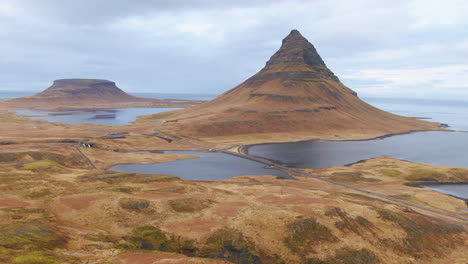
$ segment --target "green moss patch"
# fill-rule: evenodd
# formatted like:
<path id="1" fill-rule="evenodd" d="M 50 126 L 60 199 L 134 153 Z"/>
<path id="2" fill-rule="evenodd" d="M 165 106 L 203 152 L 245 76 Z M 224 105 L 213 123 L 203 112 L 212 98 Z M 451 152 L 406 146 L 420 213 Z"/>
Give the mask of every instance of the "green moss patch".
<path id="1" fill-rule="evenodd" d="M 191 213 L 203 210 L 211 206 L 214 202 L 210 200 L 204 200 L 187 198 L 185 199 L 179 199 L 171 200 L 170 199 L 169 204 L 172 209 L 177 212 L 184 212 Z"/>
<path id="2" fill-rule="evenodd" d="M 457 182 L 464 182 L 468 181 L 468 169 L 458 168 L 453 168 L 448 171 L 448 172 L 451 176 L 449 178 L 450 181 Z"/>
<path id="3" fill-rule="evenodd" d="M 106 172 L 81 176 L 80 175 L 80 179 L 84 181 L 102 181 L 111 184 L 126 182 L 137 183 L 145 183 L 161 181 L 167 181 L 179 179 L 178 177 L 169 175 L 160 175 L 146 174 L 132 173 L 122 172 L 108 171 Z"/>
<path id="4" fill-rule="evenodd" d="M 12 255 L 13 257 L 14 255 L 14 250 L 5 248 L 0 246 L 0 263 L 7 263 L 11 262 Z"/>
<path id="5" fill-rule="evenodd" d="M 126 243 L 119 247 L 123 249 L 135 250 L 156 251 L 180 253 L 189 256 L 195 256 L 199 257 L 221 259 L 229 261 L 233 263 L 251 263 L 255 264 L 270 263 L 281 263 L 278 258 L 273 258 L 265 254 L 258 250 L 254 243 L 245 238 L 239 231 L 229 228 L 220 228 L 209 236 L 203 246 L 197 248 L 195 241 L 186 239 L 173 235 L 168 234 L 156 227 L 150 226 L 146 226 L 135 229 L 131 236 L 125 237 Z"/>
<path id="6" fill-rule="evenodd" d="M 328 178 L 335 181 L 343 182 L 347 183 L 356 182 L 376 182 L 380 181 L 380 180 L 373 178 L 364 177 L 362 172 L 356 171 L 350 171 L 348 172 L 336 172 L 331 174 L 333 175 L 328 177 Z"/>
<path id="7" fill-rule="evenodd" d="M 39 160 L 41 161 L 37 161 L 26 164 L 22 166 L 22 169 L 27 170 L 34 172 L 41 173 L 41 172 L 56 173 L 60 173 L 65 171 L 65 170 L 62 166 L 55 162 L 50 160 Z"/>
<path id="8" fill-rule="evenodd" d="M 448 179 L 447 175 L 443 173 L 436 170 L 428 169 L 414 169 L 410 171 L 410 173 L 406 178 L 407 180 L 412 181 L 430 181 L 439 182 L 447 181 Z"/>
<path id="9" fill-rule="evenodd" d="M 358 193 L 344 192 L 338 192 L 333 194 L 336 196 L 338 196 L 348 198 L 355 200 L 361 200 L 374 201 L 378 199 L 368 196 Z"/>
<path id="10" fill-rule="evenodd" d="M 382 169 L 380 170 L 379 171 L 379 172 L 387 176 L 393 177 L 401 175 L 402 173 L 401 171 L 394 169 Z"/>
<path id="11" fill-rule="evenodd" d="M 150 202 L 146 200 L 142 199 L 128 198 L 122 198 L 119 200 L 119 204 L 122 208 L 132 210 L 136 210 L 136 211 L 144 209 L 149 207 L 150 206 Z"/>
<path id="12" fill-rule="evenodd" d="M 29 218 L 49 220 L 49 221 L 54 219 L 54 217 L 49 211 L 39 208 L 28 208 L 16 207 L 14 208 L 4 208 L 0 209 L 3 213 L 12 219 L 17 220 L 24 220 Z M 0 233 L 1 231 L 3 229 L 0 229 Z"/>
<path id="13" fill-rule="evenodd" d="M 118 242 L 117 241 L 117 240 L 111 236 L 101 233 L 93 233 L 95 234 L 90 234 L 86 235 L 86 239 L 97 242 L 112 243 Z"/>
<path id="14" fill-rule="evenodd" d="M 402 200 L 410 202 L 417 204 L 425 204 L 427 203 L 423 202 L 415 197 L 411 195 L 407 194 L 398 194 L 394 195 L 388 195 L 391 197 Z"/>
<path id="15" fill-rule="evenodd" d="M 42 175 L 27 174 L 13 173 L 0 173 L 0 182 L 3 184 L 8 185 L 9 189 L 14 187 L 10 184 L 17 183 L 28 181 L 36 181 L 41 180 L 45 177 Z"/>
<path id="16" fill-rule="evenodd" d="M 338 218 L 340 221 L 335 222 L 335 226 L 339 229 L 343 231 L 347 230 L 355 233 L 359 235 L 363 235 L 367 232 L 374 234 L 374 230 L 377 228 L 368 220 L 362 216 L 358 216 L 354 218 L 350 216 L 344 211 L 340 208 L 335 207 L 327 211 L 324 215 L 334 218 Z"/>
<path id="17" fill-rule="evenodd" d="M 142 189 L 137 187 L 121 186 L 107 186 L 103 188 L 102 189 L 102 190 L 114 192 L 131 193 L 137 192 L 141 190 Z"/>
<path id="18" fill-rule="evenodd" d="M 293 222 L 288 225 L 288 235 L 284 241 L 286 246 L 292 251 L 298 254 L 303 255 L 307 254 L 312 251 L 311 246 L 319 244 L 325 242 L 335 242 L 338 240 L 336 236 L 334 236 L 329 228 L 317 222 L 316 218 L 312 217 L 306 219 L 300 220 Z"/>
<path id="19" fill-rule="evenodd" d="M 33 160 L 36 161 L 50 161 L 65 167 L 76 167 L 80 168 L 87 167 L 87 162 L 80 154 L 63 155 L 55 153 L 31 151 L 29 152 L 2 153 L 0 153 L 0 162 L 25 162 Z"/>
<path id="20" fill-rule="evenodd" d="M 167 252 L 175 252 L 184 254 L 188 255 L 192 255 L 196 252 L 196 248 L 193 240 L 185 240 L 175 236 L 166 234 L 163 231 L 156 227 L 148 226 L 144 226 L 146 227 L 141 227 L 134 230 L 132 235 L 125 238 L 127 242 L 126 244 L 122 245 L 123 248 L 145 250 L 154 251 L 152 250 Z"/>
<path id="21" fill-rule="evenodd" d="M 336 251 L 334 256 L 328 258 L 324 260 L 315 257 L 309 258 L 304 261 L 305 264 L 366 264 L 381 263 L 379 259 L 375 254 L 375 253 L 367 249 L 359 249 L 359 250 L 348 248 L 343 248 Z"/>
<path id="22" fill-rule="evenodd" d="M 463 238 L 459 235 L 465 232 L 463 226 L 454 224 L 446 223 L 440 220 L 435 220 L 423 215 L 415 214 L 405 214 L 384 209 L 380 209 L 376 211 L 383 220 L 395 223 L 407 233 L 407 235 L 403 242 L 387 240 L 383 240 L 382 243 L 386 246 L 398 251 L 412 256 L 417 258 L 432 257 L 439 257 L 443 256 L 446 249 L 453 248 L 461 244 Z"/>
<path id="23" fill-rule="evenodd" d="M 163 112 L 161 113 L 155 114 L 148 116 L 148 119 L 161 119 L 169 117 L 173 115 L 175 113 L 171 112 Z"/>
<path id="24" fill-rule="evenodd" d="M 13 263 L 16 264 L 55 264 L 64 263 L 65 261 L 53 255 L 40 252 L 32 252 L 24 255 L 17 256 L 17 257 L 13 259 Z"/>
<path id="25" fill-rule="evenodd" d="M 221 259 L 235 263 L 250 263 L 254 264 L 271 263 L 276 263 L 272 260 L 268 260 L 268 257 L 261 253 L 252 242 L 248 241 L 239 231 L 229 228 L 222 228 L 214 232 L 207 240 L 205 246 L 200 249 L 199 255 L 200 257 Z"/>
<path id="26" fill-rule="evenodd" d="M 345 248 L 337 251 L 333 260 L 335 263 L 346 264 L 353 264 L 357 263 L 361 264 L 365 264 L 380 263 L 379 259 L 378 258 L 372 251 L 365 249 L 355 250 L 347 248 Z"/>
<path id="27" fill-rule="evenodd" d="M 52 194 L 52 192 L 50 188 L 40 188 L 42 189 L 37 189 L 32 191 L 26 195 L 26 198 L 35 199 L 41 198 Z"/>
<path id="28" fill-rule="evenodd" d="M 6 162 L 4 163 L 10 162 L 14 162 L 18 160 L 18 155 L 17 155 L 14 153 L 0 153 L 0 162 Z"/>
<path id="29" fill-rule="evenodd" d="M 43 224 L 39 222 L 29 222 L 25 223 L 18 223 L 0 228 L 0 246 L 7 248 L 18 249 L 49 249 L 57 247 L 62 245 L 65 243 L 65 239 L 59 235 L 54 232 L 50 227 Z"/>
<path id="30" fill-rule="evenodd" d="M 182 186 L 170 186 L 168 187 L 160 188 L 155 191 L 161 192 L 178 193 L 187 193 L 188 191 L 186 187 Z"/>

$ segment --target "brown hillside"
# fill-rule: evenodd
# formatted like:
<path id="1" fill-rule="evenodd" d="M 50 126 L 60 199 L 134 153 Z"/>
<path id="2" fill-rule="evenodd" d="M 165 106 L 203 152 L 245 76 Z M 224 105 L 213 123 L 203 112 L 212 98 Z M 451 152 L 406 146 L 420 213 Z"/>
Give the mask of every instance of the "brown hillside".
<path id="1" fill-rule="evenodd" d="M 300 34 L 298 30 L 293 30 L 283 41 L 281 48 L 273 55 L 262 70 L 238 86 L 228 91 L 211 101 L 200 105 L 177 111 L 165 116 L 166 121 L 172 120 L 177 122 L 162 122 L 163 130 L 203 137 L 209 137 L 263 134 L 270 133 L 306 134 L 310 137 L 328 135 L 339 135 L 345 137 L 377 136 L 419 130 L 429 130 L 438 129 L 439 124 L 433 123 L 396 115 L 380 110 L 359 99 L 356 93 L 341 83 L 337 76 L 327 67 L 311 43 Z"/>
<path id="2" fill-rule="evenodd" d="M 128 94 L 116 86 L 115 82 L 97 79 L 62 79 L 60 80 L 55 80 L 52 86 L 40 93 L 30 96 L 6 100 L 5 103 L 14 107 L 50 107 L 51 105 L 56 106 L 84 106 L 92 104 L 120 103 L 123 102 L 147 102 L 160 101 L 153 99 L 136 97 Z"/>

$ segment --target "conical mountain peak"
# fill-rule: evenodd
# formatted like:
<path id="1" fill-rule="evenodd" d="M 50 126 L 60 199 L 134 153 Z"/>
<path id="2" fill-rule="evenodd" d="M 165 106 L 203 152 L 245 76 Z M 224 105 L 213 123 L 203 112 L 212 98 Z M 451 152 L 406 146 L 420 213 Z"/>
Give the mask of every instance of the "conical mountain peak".
<path id="1" fill-rule="evenodd" d="M 398 116 L 383 111 L 371 106 L 359 99 L 354 91 L 344 85 L 327 67 L 313 45 L 296 30 L 292 30 L 283 40 L 281 47 L 270 59 L 263 69 L 239 85 L 208 102 L 185 109 L 179 110 L 170 115 L 171 120 L 178 122 L 162 122 L 161 126 L 166 131 L 177 134 L 181 131 L 196 137 L 212 137 L 223 138 L 227 136 L 234 136 L 240 139 L 239 135 L 250 135 L 246 138 L 256 138 L 264 142 L 276 137 L 282 141 L 292 135 L 296 135 L 298 139 L 302 139 L 318 137 L 348 136 L 353 138 L 366 132 L 369 137 L 415 130 L 434 129 L 436 125 L 415 119 Z"/>
<path id="2" fill-rule="evenodd" d="M 306 64 L 310 66 L 325 66 L 325 63 L 317 52 L 314 46 L 305 38 L 301 34 L 298 30 L 292 30 L 288 36 L 283 39 L 281 48 L 270 58 L 266 65 L 270 65 L 288 63 L 296 63 Z"/>
<path id="3" fill-rule="evenodd" d="M 301 34 L 298 30 L 294 29 L 283 39 L 282 44 L 279 50 L 271 56 L 271 57 L 266 63 L 265 67 L 258 73 L 249 79 L 248 82 L 254 81 L 257 84 L 276 78 L 299 81 L 306 79 L 325 79 L 339 82 L 338 78 L 326 65 L 312 44 L 305 38 Z"/>

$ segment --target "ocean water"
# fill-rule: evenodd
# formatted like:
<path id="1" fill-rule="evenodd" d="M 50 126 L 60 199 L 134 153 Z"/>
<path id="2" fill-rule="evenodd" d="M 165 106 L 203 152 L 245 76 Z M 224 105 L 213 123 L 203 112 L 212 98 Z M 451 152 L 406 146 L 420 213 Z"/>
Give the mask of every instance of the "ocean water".
<path id="1" fill-rule="evenodd" d="M 0 90 L 0 99 L 8 99 L 22 97 L 32 95 L 38 92 L 30 91 L 4 91 Z"/>
<path id="2" fill-rule="evenodd" d="M 200 100 L 207 101 L 215 98 L 218 95 L 206 94 L 200 94 L 180 93 L 129 93 L 132 95 L 139 97 L 151 98 L 162 99 L 173 99 L 194 100 Z"/>
<path id="3" fill-rule="evenodd" d="M 393 98 L 363 98 L 363 100 L 376 107 L 399 115 L 424 118 L 428 118 L 428 121 L 433 121 L 448 124 L 450 129 L 468 131 L 468 101 L 433 99 L 415 99 Z"/>

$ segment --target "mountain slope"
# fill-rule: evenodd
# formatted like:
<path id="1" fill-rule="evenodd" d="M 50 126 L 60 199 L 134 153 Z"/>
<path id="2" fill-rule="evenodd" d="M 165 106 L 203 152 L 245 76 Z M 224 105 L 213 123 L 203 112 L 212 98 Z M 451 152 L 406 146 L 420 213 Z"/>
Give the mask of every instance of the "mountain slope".
<path id="1" fill-rule="evenodd" d="M 174 112 L 170 117 L 174 122 L 164 122 L 164 130 L 204 137 L 231 136 L 239 135 L 275 133 L 303 133 L 320 136 L 337 134 L 347 137 L 367 135 L 371 136 L 420 130 L 427 130 L 438 129 L 438 124 L 392 114 L 378 109 L 359 99 L 354 91 L 343 85 L 335 74 L 329 70 L 312 44 L 303 37 L 297 30 L 293 30 L 283 41 L 281 48 L 273 55 L 262 70 L 241 84 L 207 103 Z"/>

